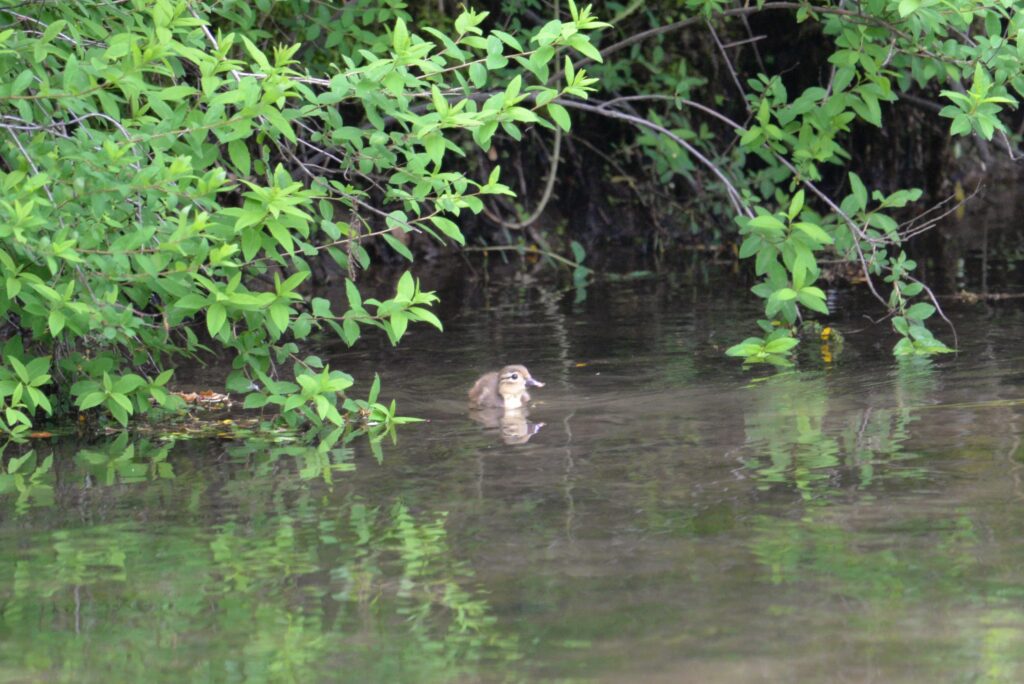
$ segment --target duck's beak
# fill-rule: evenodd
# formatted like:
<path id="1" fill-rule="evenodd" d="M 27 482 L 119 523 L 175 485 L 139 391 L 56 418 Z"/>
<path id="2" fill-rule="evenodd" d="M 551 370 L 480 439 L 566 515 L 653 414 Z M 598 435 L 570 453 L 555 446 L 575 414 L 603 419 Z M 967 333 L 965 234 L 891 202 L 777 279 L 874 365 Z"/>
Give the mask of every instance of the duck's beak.
<path id="1" fill-rule="evenodd" d="M 531 377 L 525 380 L 526 386 L 531 387 L 543 387 L 544 383 L 537 380 Z"/>

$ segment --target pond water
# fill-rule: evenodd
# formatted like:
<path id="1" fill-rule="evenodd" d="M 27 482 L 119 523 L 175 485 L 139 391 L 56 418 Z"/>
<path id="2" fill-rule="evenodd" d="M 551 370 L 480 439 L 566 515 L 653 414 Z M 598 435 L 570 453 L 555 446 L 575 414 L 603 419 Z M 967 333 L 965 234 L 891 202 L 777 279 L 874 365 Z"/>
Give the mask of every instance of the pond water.
<path id="1" fill-rule="evenodd" d="M 894 361 L 886 325 L 871 325 L 859 301 L 836 295 L 834 325 L 847 335 L 842 350 L 805 343 L 799 371 L 742 368 L 721 351 L 751 333 L 756 302 L 707 274 L 684 279 L 640 279 L 562 291 L 521 277 L 481 281 L 443 291 L 445 334 L 417 327 L 396 350 L 373 338 L 355 352 L 332 346 L 321 354 L 357 376 L 364 395 L 375 368 L 402 413 L 430 420 L 402 428 L 376 455 L 363 439 L 327 454 L 286 442 L 170 439 L 138 434 L 37 446 L 35 456 L 0 478 L 0 681 L 294 682 L 823 682 L 1024 682 L 1024 305 L 949 305 L 963 352 L 932 360 Z M 547 386 L 536 391 L 528 418 L 472 420 L 464 396 L 477 375 L 510 362 L 525 363 Z"/>

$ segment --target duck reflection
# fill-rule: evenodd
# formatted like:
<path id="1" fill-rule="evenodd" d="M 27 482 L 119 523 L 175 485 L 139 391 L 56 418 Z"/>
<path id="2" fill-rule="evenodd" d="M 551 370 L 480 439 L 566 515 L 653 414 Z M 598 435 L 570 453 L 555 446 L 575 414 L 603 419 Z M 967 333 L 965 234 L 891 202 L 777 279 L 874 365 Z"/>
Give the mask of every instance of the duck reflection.
<path id="1" fill-rule="evenodd" d="M 503 443 L 511 445 L 527 443 L 543 427 L 545 423 L 529 421 L 527 409 L 505 409 L 489 407 L 482 408 L 471 408 L 470 413 L 471 419 L 489 429 L 499 429 Z"/>

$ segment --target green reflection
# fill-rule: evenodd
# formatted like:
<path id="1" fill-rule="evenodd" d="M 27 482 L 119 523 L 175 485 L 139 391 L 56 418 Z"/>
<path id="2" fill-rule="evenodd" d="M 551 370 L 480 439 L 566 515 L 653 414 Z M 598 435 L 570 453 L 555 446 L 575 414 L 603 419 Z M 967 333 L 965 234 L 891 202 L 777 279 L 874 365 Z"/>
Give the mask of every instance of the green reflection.
<path id="1" fill-rule="evenodd" d="M 1020 602 L 1020 582 L 1012 597 L 993 590 L 992 571 L 981 559 L 986 541 L 979 533 L 977 521 L 964 512 L 952 511 L 946 516 L 903 520 L 897 525 L 882 522 L 861 526 L 848 522 L 855 512 L 812 508 L 798 521 L 758 515 L 750 547 L 779 599 L 778 610 L 791 601 L 790 586 L 797 595 L 815 586 L 816 601 L 825 603 L 844 625 L 844 638 L 853 642 L 859 656 L 885 666 L 911 654 L 896 650 L 913 645 L 914 681 L 950 681 L 941 677 L 957 671 L 972 681 L 1017 682 L 1024 673 L 1024 607 Z M 927 621 L 932 605 L 950 606 L 947 622 L 933 624 Z M 808 621 L 818 612 L 804 607 Z"/>
<path id="2" fill-rule="evenodd" d="M 20 456 L 10 458 L 6 465 L 6 472 L 0 473 L 0 500 L 10 500 L 17 515 L 23 514 L 31 508 L 52 506 L 54 499 L 53 483 L 54 477 L 52 472 L 53 456 L 48 454 L 40 463 L 36 450 L 32 449 Z"/>
<path id="3" fill-rule="evenodd" d="M 750 409 L 745 413 L 746 435 L 749 455 L 744 459 L 744 466 L 756 473 L 763 487 L 780 484 L 792 485 L 808 500 L 831 495 L 851 477 L 858 489 L 867 489 L 879 475 L 877 467 L 918 458 L 918 454 L 906 451 L 904 445 L 910 435 L 910 425 L 917 420 L 917 412 L 935 388 L 933 363 L 928 358 L 903 358 L 895 364 L 880 401 L 886 402 L 881 406 L 872 406 L 870 390 L 861 398 L 869 405 L 860 407 L 851 406 L 851 394 L 837 391 L 827 373 L 786 372 L 760 379 L 750 388 L 753 398 Z M 899 468 L 886 467 L 882 478 L 919 479 L 927 476 L 927 468 L 903 465 Z"/>
<path id="4" fill-rule="evenodd" d="M 135 483 L 153 479 L 170 479 L 174 477 L 174 469 L 167 460 L 172 444 L 157 445 L 148 440 L 141 440 L 138 445 L 130 442 L 128 433 L 122 433 L 117 438 L 81 449 L 75 456 L 75 461 L 100 484 L 107 485 L 118 483 Z"/>
<path id="5" fill-rule="evenodd" d="M 82 450 L 61 474 L 61 479 L 88 487 L 57 488 L 67 496 L 52 501 L 49 513 L 63 524 L 14 530 L 8 522 L 0 559 L 0 680 L 287 682 L 335 681 L 342 671 L 347 681 L 414 682 L 449 681 L 453 676 L 470 678 L 484 662 L 493 668 L 519 659 L 516 639 L 500 630 L 468 564 L 455 558 L 447 538 L 446 513 L 421 509 L 414 513 L 401 500 L 372 501 L 325 487 L 321 475 L 334 470 L 330 456 L 324 468 L 312 467 L 326 456 L 299 452 L 290 446 L 257 455 L 229 449 L 228 463 L 214 443 L 192 443 L 174 448 L 118 438 Z M 49 458 L 34 468 L 23 458 L 17 473 L 26 483 L 41 472 L 54 481 Z M 176 475 L 179 481 L 173 490 L 159 485 Z M 21 496 L 15 487 L 4 500 Z"/>

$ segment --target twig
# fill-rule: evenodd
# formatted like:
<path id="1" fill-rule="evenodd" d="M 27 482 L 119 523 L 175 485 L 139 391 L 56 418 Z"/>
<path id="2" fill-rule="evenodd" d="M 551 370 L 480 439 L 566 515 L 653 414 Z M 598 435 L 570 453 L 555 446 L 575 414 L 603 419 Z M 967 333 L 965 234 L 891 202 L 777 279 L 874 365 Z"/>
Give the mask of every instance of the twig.
<path id="1" fill-rule="evenodd" d="M 746 97 L 746 93 L 740 81 L 739 77 L 728 56 L 725 49 L 711 23 L 708 19 L 706 25 L 711 35 L 713 40 L 721 53 L 731 77 L 748 111 L 750 110 L 750 105 Z"/>
<path id="2" fill-rule="evenodd" d="M 48 29 L 49 25 L 42 21 L 33 17 L 20 14 L 10 9 L 5 8 L 0 10 L 14 17 L 23 22 L 36 24 Z M 69 43 L 78 47 L 82 47 L 77 41 L 63 32 L 59 32 L 56 36 Z M 95 47 L 107 47 L 106 43 L 90 40 L 84 40 L 83 44 Z"/>
<path id="3" fill-rule="evenodd" d="M 832 14 L 852 18 L 884 28 L 905 40 L 911 40 L 912 36 L 900 30 L 894 25 L 881 19 L 864 15 L 858 12 L 835 7 L 809 6 L 804 3 L 783 1 L 781 2 L 767 2 L 761 5 L 753 5 L 729 9 L 714 13 L 715 17 L 745 16 L 770 10 L 810 8 L 813 13 Z M 703 15 L 698 15 L 663 26 L 650 29 L 632 35 L 599 51 L 602 58 L 629 46 L 656 36 L 676 31 L 698 23 L 704 19 Z M 573 65 L 582 66 L 593 60 L 583 59 Z"/>
<path id="4" fill-rule="evenodd" d="M 462 252 L 499 252 L 512 251 L 524 255 L 528 252 L 533 251 L 524 246 L 516 245 L 499 245 L 497 246 L 471 246 L 462 248 Z M 537 253 L 574 268 L 579 267 L 587 268 L 583 264 L 573 261 L 554 252 L 540 250 L 536 250 Z"/>
<path id="5" fill-rule="evenodd" d="M 906 273 L 905 277 L 909 280 L 920 285 L 927 294 L 938 314 L 947 324 L 950 328 L 954 339 L 954 348 L 959 348 L 958 337 L 955 326 L 945 314 L 934 293 L 931 288 L 918 279 Z"/>
<path id="6" fill-rule="evenodd" d="M 915 224 L 933 211 L 937 211 L 941 206 L 956 198 L 951 196 L 941 201 L 910 221 L 906 222 L 906 228 L 899 231 L 900 240 L 905 242 L 933 228 L 943 219 L 955 212 L 977 195 L 981 187 L 980 181 L 970 194 L 959 200 L 951 207 L 940 214 L 923 222 L 919 226 Z"/>
<path id="7" fill-rule="evenodd" d="M 195 10 L 190 3 L 187 3 L 190 14 L 198 21 L 201 22 L 201 29 L 208 41 L 213 47 L 215 51 L 220 51 L 219 43 L 213 35 L 208 26 L 209 22 L 201 18 L 199 14 Z M 238 70 L 232 69 L 230 72 L 235 79 L 237 84 L 241 82 L 241 75 Z"/>
<path id="8" fill-rule="evenodd" d="M 688 142 L 664 127 L 641 117 L 577 101 L 560 98 L 556 98 L 556 102 L 566 107 L 582 110 L 625 121 L 653 130 L 667 137 L 686 150 L 708 168 L 725 186 L 729 199 L 737 213 L 751 217 L 755 214 L 745 203 L 740 193 L 720 168 Z"/>
<path id="9" fill-rule="evenodd" d="M 516 230 L 529 227 L 540 217 L 552 197 L 559 164 L 562 135 L 561 127 L 555 127 L 555 137 L 552 150 L 552 158 L 549 166 L 549 170 L 543 193 L 539 202 L 533 213 L 521 221 L 510 222 L 495 216 L 491 218 L 505 227 Z"/>

